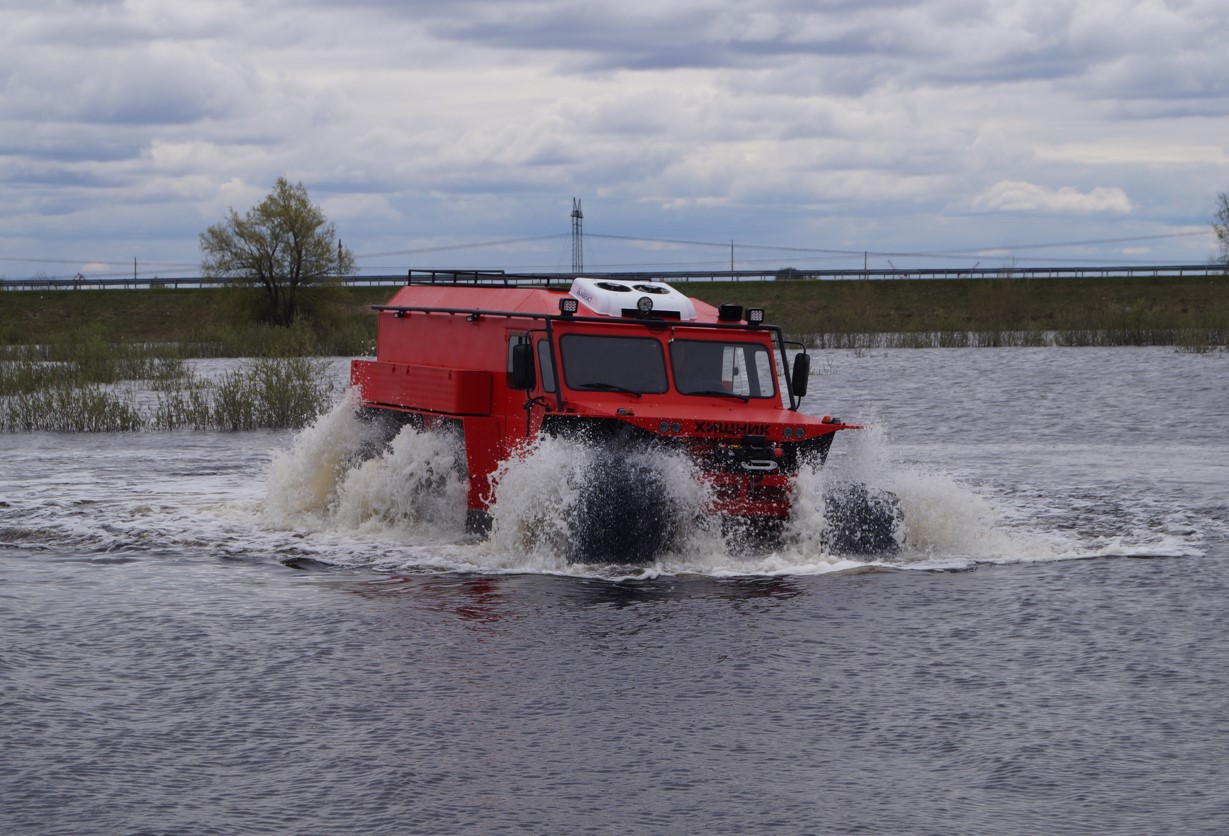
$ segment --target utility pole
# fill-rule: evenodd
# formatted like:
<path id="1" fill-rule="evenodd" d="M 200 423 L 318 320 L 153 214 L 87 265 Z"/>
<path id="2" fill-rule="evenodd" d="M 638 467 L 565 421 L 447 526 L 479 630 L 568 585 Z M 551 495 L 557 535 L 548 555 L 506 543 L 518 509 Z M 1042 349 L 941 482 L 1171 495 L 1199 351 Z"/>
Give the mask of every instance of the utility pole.
<path id="1" fill-rule="evenodd" d="M 735 262 L 734 251 L 734 240 L 732 239 L 730 243 L 730 271 L 734 272 L 735 267 L 734 266 Z"/>
<path id="2" fill-rule="evenodd" d="M 573 197 L 572 201 L 573 207 L 571 214 L 572 224 L 572 269 L 573 275 L 578 275 L 583 272 L 583 216 L 580 199 Z"/>

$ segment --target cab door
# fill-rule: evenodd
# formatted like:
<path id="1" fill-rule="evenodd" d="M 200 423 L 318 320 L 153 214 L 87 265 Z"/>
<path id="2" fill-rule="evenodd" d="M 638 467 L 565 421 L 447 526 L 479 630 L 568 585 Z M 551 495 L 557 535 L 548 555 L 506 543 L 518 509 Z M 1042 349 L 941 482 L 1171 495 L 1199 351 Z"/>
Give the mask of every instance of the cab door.
<path id="1" fill-rule="evenodd" d="M 554 406 L 551 398 L 556 390 L 556 374 L 551 356 L 549 336 L 543 331 L 509 329 L 507 336 L 507 372 L 505 382 L 506 410 L 506 427 L 509 438 L 527 441 L 535 438 L 540 430 L 545 413 Z"/>

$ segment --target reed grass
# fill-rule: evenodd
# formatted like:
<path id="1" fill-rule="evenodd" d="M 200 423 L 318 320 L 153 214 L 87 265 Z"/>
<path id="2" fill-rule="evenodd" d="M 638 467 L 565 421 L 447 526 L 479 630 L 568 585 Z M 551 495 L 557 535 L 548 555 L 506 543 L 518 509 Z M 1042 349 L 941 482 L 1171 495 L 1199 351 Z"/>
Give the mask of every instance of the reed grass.
<path id="1" fill-rule="evenodd" d="M 177 385 L 158 392 L 156 405 L 151 415 L 147 417 L 146 429 L 165 431 L 183 429 L 189 429 L 198 431 L 216 429 L 213 399 L 208 389 L 193 377 L 189 376 L 182 380 Z"/>
<path id="2" fill-rule="evenodd" d="M 331 406 L 336 392 L 323 361 L 301 357 L 249 359 L 214 383 L 203 381 L 184 367 L 179 376 L 154 380 L 155 404 L 142 407 L 133 381 L 118 385 L 108 385 L 73 376 L 71 364 L 57 365 L 27 361 L 0 363 L 0 384 L 10 384 L 0 390 L 0 431 L 109 432 L 152 430 L 242 430 L 300 428 Z M 39 379 L 31 368 L 57 369 L 55 379 Z"/>
<path id="3" fill-rule="evenodd" d="M 218 323 L 185 327 L 182 341 L 116 341 L 114 329 L 104 324 L 109 318 L 83 319 L 73 331 L 51 331 L 41 339 L 27 333 L 25 343 L 0 346 L 0 431 L 63 431 L 104 432 L 142 430 L 246 430 L 302 427 L 330 404 L 334 389 L 321 362 L 311 356 L 371 348 L 363 325 L 339 323 L 334 331 L 325 330 L 319 321 L 302 320 L 285 329 L 254 322 Z M 200 380 L 191 371 L 186 358 L 237 357 L 249 358 L 214 384 Z M 131 384 L 137 384 L 157 394 L 152 409 L 139 405 Z M 156 330 L 135 336 L 162 336 Z"/>
<path id="4" fill-rule="evenodd" d="M 145 420 L 137 406 L 133 392 L 121 393 L 109 391 L 96 384 L 78 385 L 59 383 L 43 389 L 23 392 L 4 398 L 0 405 L 0 430 L 9 431 L 97 432 L 115 432 L 139 430 L 145 428 Z"/>
<path id="5" fill-rule="evenodd" d="M 219 428 L 237 431 L 270 428 L 301 427 L 317 416 L 332 394 L 332 386 L 322 377 L 320 364 L 303 357 L 258 359 L 237 370 L 226 374 L 215 389 L 213 404 L 213 421 Z"/>
<path id="6" fill-rule="evenodd" d="M 186 361 L 172 348 L 170 357 L 162 353 L 159 347 L 144 345 L 107 344 L 96 334 L 87 334 L 80 339 L 61 344 L 38 346 L 23 346 L 8 352 L 8 359 L 0 359 L 0 396 L 36 391 L 50 387 L 82 387 L 88 384 L 113 384 L 123 381 L 145 381 L 153 384 L 180 379 L 186 374 Z"/>

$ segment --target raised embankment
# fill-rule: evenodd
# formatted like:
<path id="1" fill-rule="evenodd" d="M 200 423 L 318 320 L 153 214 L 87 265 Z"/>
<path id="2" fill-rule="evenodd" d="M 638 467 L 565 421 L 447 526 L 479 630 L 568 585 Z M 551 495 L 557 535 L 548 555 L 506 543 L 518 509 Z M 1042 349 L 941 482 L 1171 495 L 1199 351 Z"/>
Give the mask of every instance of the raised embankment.
<path id="1" fill-rule="evenodd" d="M 693 294 L 708 301 L 735 301 L 767 308 L 768 318 L 794 335 L 814 335 L 817 342 L 831 346 L 1022 345 L 1052 343 L 1072 345 L 1125 344 L 1226 344 L 1229 340 L 1229 276 L 1164 278 L 961 279 L 886 281 L 808 281 L 721 285 L 690 285 Z"/>
<path id="2" fill-rule="evenodd" d="M 1063 344 L 1068 345 L 1146 345 L 1223 346 L 1229 343 L 1229 275 L 1223 276 L 1132 278 L 877 280 L 696 283 L 679 286 L 686 292 L 712 303 L 731 302 L 766 308 L 768 320 L 817 344 L 846 347 Z M 6 292 L 0 295 L 0 346 L 70 340 L 84 328 L 105 339 L 122 342 L 210 341 L 235 326 L 235 290 L 184 289 L 176 290 L 99 290 Z M 374 316 L 368 306 L 385 302 L 395 287 L 329 288 L 326 304 L 314 306 L 339 329 L 374 331 Z"/>

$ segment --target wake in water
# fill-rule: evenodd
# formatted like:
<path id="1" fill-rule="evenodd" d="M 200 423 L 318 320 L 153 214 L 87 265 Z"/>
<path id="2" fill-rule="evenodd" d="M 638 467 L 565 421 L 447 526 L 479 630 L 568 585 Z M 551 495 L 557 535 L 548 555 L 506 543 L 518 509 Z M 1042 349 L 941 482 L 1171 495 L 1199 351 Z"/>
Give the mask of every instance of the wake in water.
<path id="1" fill-rule="evenodd" d="M 586 488 L 603 466 L 603 453 L 575 440 L 546 437 L 502 465 L 494 479 L 491 535 L 483 540 L 465 534 L 466 485 L 460 436 L 405 428 L 385 445 L 376 428 L 356 418 L 353 400 L 347 400 L 297 437 L 292 449 L 276 457 L 271 466 L 265 520 L 276 527 L 306 530 L 323 542 L 315 560 L 344 566 L 400 571 L 491 571 L 639 577 L 691 573 L 711 575 L 814 574 L 876 566 L 929 569 L 965 568 L 979 563 L 1032 561 L 1091 556 L 1089 546 L 1071 533 L 1030 528 L 1026 514 L 1013 514 L 943 472 L 893 462 L 883 434 L 874 428 L 842 435 L 842 445 L 823 469 L 803 468 L 796 481 L 792 516 L 772 549 L 748 552 L 739 539 L 704 512 L 712 501 L 711 490 L 685 456 L 656 453 L 622 463 L 650 474 L 664 490 L 665 501 L 649 520 L 643 508 L 626 516 L 628 532 L 669 530 L 664 552 L 651 565 L 630 569 L 613 560 L 605 567 L 569 562 L 570 549 L 586 509 Z M 896 493 L 904 516 L 903 549 L 889 559 L 835 554 L 827 548 L 826 487 L 835 483 L 861 483 Z M 379 556 L 372 558 L 372 543 L 380 543 Z"/>

